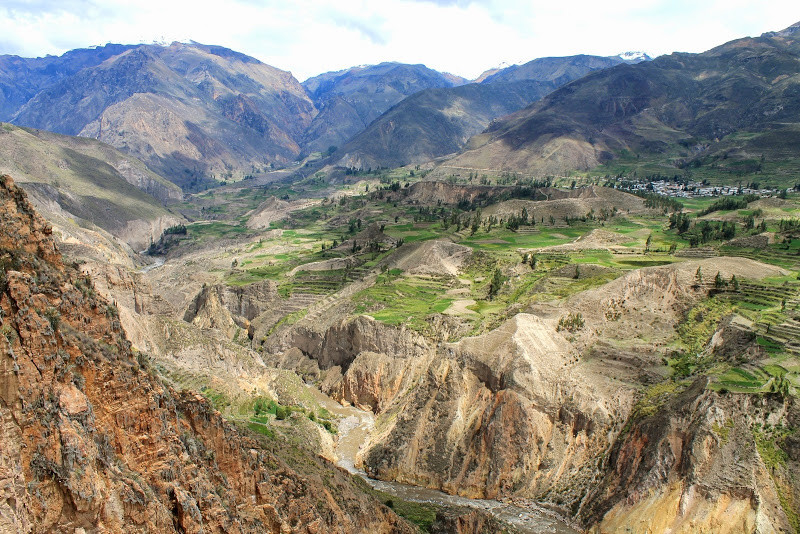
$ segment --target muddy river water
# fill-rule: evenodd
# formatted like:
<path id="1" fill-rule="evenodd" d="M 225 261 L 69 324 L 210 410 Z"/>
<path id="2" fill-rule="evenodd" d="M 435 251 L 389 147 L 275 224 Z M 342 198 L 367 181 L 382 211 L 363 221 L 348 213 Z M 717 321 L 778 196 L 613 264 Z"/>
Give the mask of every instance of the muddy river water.
<path id="1" fill-rule="evenodd" d="M 319 403 L 332 413 L 340 417 L 338 424 L 338 440 L 335 447 L 335 452 L 338 458 L 337 465 L 365 479 L 373 488 L 403 500 L 449 507 L 465 507 L 484 510 L 498 519 L 511 525 L 521 533 L 577 534 L 579 532 L 556 517 L 544 510 L 525 508 L 494 500 L 474 499 L 451 495 L 431 489 L 369 478 L 365 472 L 356 467 L 356 458 L 359 451 L 366 443 L 374 427 L 374 413 L 349 406 L 343 406 L 329 398 L 314 388 L 308 386 Z"/>

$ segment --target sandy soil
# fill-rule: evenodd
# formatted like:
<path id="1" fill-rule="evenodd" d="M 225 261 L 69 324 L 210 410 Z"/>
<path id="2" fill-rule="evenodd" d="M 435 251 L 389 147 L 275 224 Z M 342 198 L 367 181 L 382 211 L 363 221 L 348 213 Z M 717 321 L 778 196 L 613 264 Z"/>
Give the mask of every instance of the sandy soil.
<path id="1" fill-rule="evenodd" d="M 607 249 L 631 241 L 631 237 L 611 231 L 600 229 L 595 229 L 590 232 L 581 236 L 572 242 L 564 244 L 541 248 L 540 251 L 544 252 L 553 251 L 575 251 L 584 250 Z"/>
<path id="2" fill-rule="evenodd" d="M 472 250 L 468 247 L 443 240 L 431 240 L 410 247 L 408 252 L 394 261 L 391 265 L 392 268 L 398 268 L 412 274 L 452 275 L 456 276 L 464 263 L 472 254 Z"/>

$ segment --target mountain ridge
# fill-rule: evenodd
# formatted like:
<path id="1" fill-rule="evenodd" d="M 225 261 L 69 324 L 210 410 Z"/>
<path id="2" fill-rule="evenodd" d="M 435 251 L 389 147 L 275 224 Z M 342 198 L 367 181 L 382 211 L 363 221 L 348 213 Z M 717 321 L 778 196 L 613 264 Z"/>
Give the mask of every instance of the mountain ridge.
<path id="1" fill-rule="evenodd" d="M 406 98 L 387 111 L 344 145 L 332 158 L 337 166 L 350 168 L 391 167 L 409 164 L 420 164 L 461 150 L 471 136 L 479 133 L 495 119 L 514 112 L 543 97 L 560 86 L 588 73 L 622 63 L 622 60 L 597 56 L 578 55 L 537 59 L 520 66 L 511 66 L 485 77 L 484 81 L 450 88 L 426 89 Z"/>
<path id="2" fill-rule="evenodd" d="M 735 40 L 699 54 L 676 53 L 633 65 L 619 65 L 606 70 L 592 73 L 557 90 L 539 102 L 497 122 L 471 141 L 470 148 L 455 158 L 452 164 L 547 174 L 589 170 L 629 152 L 656 159 L 664 169 L 697 161 L 702 165 L 716 164 L 718 168 L 731 169 L 733 162 L 753 158 L 747 154 L 775 154 L 776 159 L 796 145 L 795 125 L 800 122 L 800 107 L 796 98 L 800 47 L 792 32 Z M 742 141 L 729 134 L 750 131 L 756 133 L 755 138 Z M 705 146 L 700 152 L 690 153 L 681 144 Z M 784 135 L 779 143 L 774 136 Z"/>
<path id="3" fill-rule="evenodd" d="M 13 123 L 67 134 L 94 137 L 138 157 L 158 172 L 184 187 L 198 187 L 216 178 L 222 180 L 265 170 L 272 164 L 288 164 L 298 155 L 300 138 L 316 111 L 300 84 L 290 74 L 223 47 L 195 44 L 174 43 L 170 46 L 144 45 L 128 49 L 89 69 L 85 69 L 42 90 L 16 112 Z"/>

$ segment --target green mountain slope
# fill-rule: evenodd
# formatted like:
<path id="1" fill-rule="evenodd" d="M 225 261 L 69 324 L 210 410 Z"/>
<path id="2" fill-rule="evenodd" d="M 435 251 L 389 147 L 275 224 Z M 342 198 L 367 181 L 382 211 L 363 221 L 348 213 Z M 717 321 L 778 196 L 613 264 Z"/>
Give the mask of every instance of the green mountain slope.
<path id="1" fill-rule="evenodd" d="M 449 163 L 457 166 L 551 174 L 591 169 L 608 162 L 627 162 L 642 172 L 679 173 L 689 169 L 696 173 L 712 167 L 715 174 L 740 179 L 766 173 L 775 180 L 789 177 L 797 168 L 796 156 L 800 142 L 800 34 L 796 25 L 780 32 L 734 41 L 700 54 L 678 53 L 635 65 L 621 65 L 589 75 L 564 87 L 525 109 L 492 125 L 485 133 L 472 140 L 468 150 Z"/>

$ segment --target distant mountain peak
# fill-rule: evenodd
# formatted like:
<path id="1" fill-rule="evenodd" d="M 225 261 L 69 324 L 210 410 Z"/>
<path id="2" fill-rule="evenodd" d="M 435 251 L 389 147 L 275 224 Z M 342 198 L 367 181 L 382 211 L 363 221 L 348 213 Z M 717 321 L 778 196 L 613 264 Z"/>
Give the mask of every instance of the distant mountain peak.
<path id="1" fill-rule="evenodd" d="M 625 62 L 630 63 L 635 63 L 653 60 L 650 56 L 644 52 L 640 51 L 627 51 L 616 55 Z"/>
<path id="2" fill-rule="evenodd" d="M 779 32 L 778 31 L 779 35 L 784 36 L 794 35 L 800 33 L 800 21 L 790 26 Z"/>
<path id="3" fill-rule="evenodd" d="M 501 62 L 500 64 L 492 68 L 486 70 L 482 73 L 473 81 L 476 83 L 481 83 L 489 77 L 511 66 L 508 62 Z"/>

